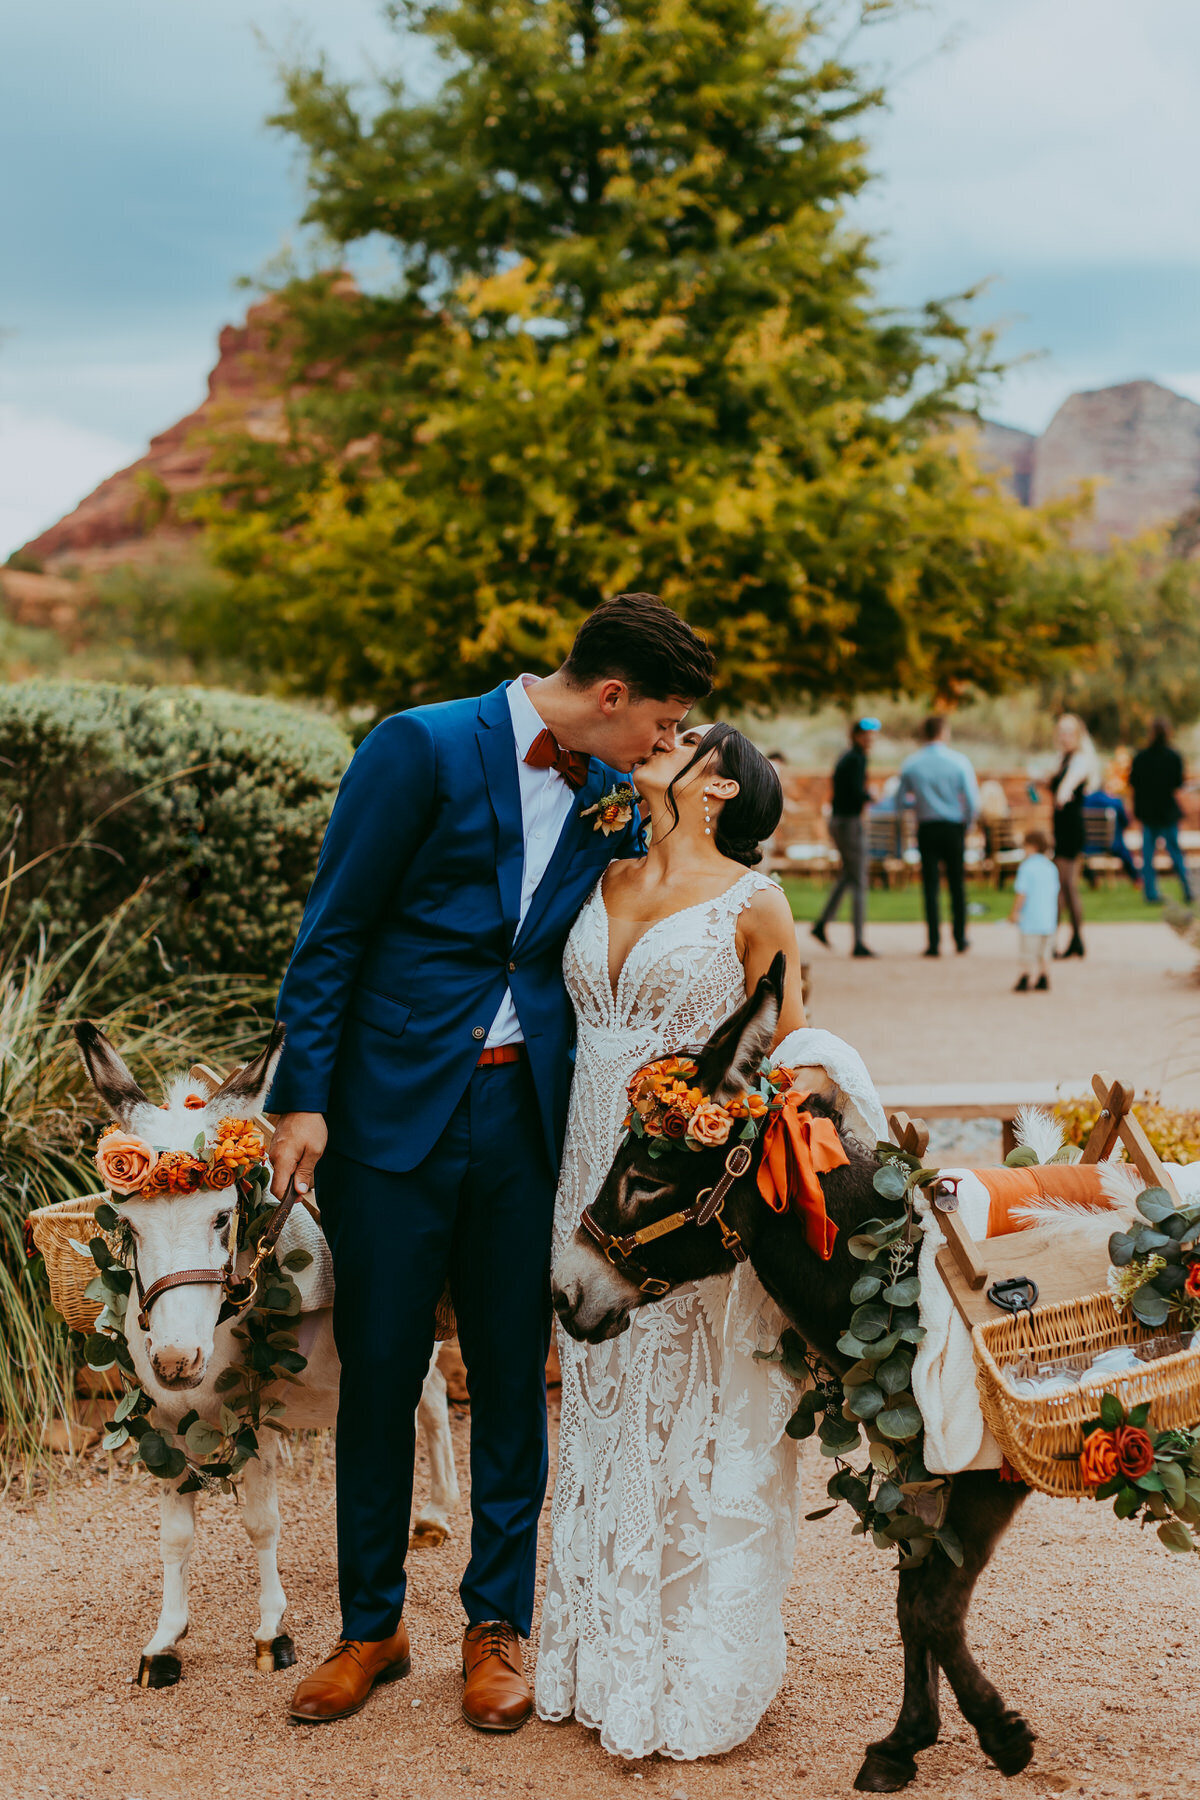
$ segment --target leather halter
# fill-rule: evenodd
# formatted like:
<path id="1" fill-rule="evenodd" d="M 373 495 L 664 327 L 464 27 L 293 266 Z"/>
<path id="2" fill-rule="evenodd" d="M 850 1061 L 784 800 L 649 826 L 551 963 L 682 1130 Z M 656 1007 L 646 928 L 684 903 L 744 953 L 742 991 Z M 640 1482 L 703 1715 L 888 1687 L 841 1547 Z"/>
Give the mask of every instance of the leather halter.
<path id="1" fill-rule="evenodd" d="M 150 1307 L 161 1294 L 178 1287 L 196 1285 L 220 1285 L 226 1295 L 217 1320 L 218 1325 L 247 1309 L 256 1299 L 260 1267 L 273 1251 L 298 1197 L 292 1178 L 275 1208 L 260 1238 L 246 1277 L 239 1282 L 235 1277 L 235 1267 L 244 1209 L 240 1191 L 235 1209 L 231 1233 L 231 1252 L 223 1269 L 195 1269 L 176 1271 L 161 1277 L 144 1290 L 134 1250 L 132 1259 L 133 1273 L 139 1301 L 138 1324 L 143 1332 L 148 1332 Z"/>
<path id="2" fill-rule="evenodd" d="M 589 1206 L 582 1212 L 580 1225 L 597 1244 L 615 1268 L 620 1256 L 624 1272 L 632 1278 L 640 1276 L 639 1291 L 656 1299 L 670 1291 L 671 1283 L 646 1273 L 633 1256 L 638 1248 L 688 1225 L 704 1226 L 715 1220 L 721 1233 L 723 1247 L 738 1262 L 747 1261 L 748 1254 L 739 1234 L 725 1222 L 723 1212 L 724 1202 L 734 1182 L 749 1170 L 753 1154 L 746 1144 L 737 1144 L 726 1155 L 724 1172 L 714 1187 L 702 1190 L 691 1205 L 631 1233 L 618 1235 L 606 1232 L 596 1219 Z"/>

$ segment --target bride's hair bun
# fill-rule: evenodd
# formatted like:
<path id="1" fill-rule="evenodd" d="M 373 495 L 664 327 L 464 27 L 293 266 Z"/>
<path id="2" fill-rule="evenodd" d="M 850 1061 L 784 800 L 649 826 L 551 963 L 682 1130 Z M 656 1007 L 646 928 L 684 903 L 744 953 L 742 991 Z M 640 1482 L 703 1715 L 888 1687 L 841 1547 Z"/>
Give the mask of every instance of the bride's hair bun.
<path id="1" fill-rule="evenodd" d="M 715 838 L 716 846 L 721 854 L 748 867 L 757 866 L 762 860 L 763 854 L 760 843 L 752 839 L 727 836 L 719 826 Z"/>
<path id="2" fill-rule="evenodd" d="M 750 868 L 762 861 L 761 843 L 777 830 L 783 811 L 783 787 L 775 766 L 742 733 L 726 723 L 716 723 L 707 730 L 692 759 L 668 786 L 666 798 L 677 822 L 678 812 L 674 791 L 676 784 L 697 764 L 715 755 L 715 772 L 737 781 L 739 790 L 733 798 L 725 802 L 717 819 L 714 842 L 721 854 Z"/>

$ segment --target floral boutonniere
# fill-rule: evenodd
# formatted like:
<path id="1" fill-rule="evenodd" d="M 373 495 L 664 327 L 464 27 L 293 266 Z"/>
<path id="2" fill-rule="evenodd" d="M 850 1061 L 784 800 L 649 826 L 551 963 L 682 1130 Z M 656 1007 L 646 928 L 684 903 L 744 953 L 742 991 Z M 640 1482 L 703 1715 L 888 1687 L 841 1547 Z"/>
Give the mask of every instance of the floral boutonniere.
<path id="1" fill-rule="evenodd" d="M 624 829 L 633 818 L 634 790 L 630 783 L 621 783 L 614 786 L 604 793 L 594 805 L 584 810 L 580 816 L 584 818 L 595 815 L 594 830 L 601 831 L 607 836 Z"/>

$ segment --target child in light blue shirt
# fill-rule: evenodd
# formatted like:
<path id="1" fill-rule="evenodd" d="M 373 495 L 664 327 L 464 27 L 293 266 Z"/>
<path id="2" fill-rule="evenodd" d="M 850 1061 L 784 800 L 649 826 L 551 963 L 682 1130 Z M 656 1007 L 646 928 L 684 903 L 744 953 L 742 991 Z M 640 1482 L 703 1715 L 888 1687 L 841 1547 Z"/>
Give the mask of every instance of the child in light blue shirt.
<path id="1" fill-rule="evenodd" d="M 1018 924 L 1021 973 L 1013 991 L 1049 991 L 1047 964 L 1057 926 L 1060 880 L 1055 864 L 1048 855 L 1049 839 L 1042 830 L 1034 829 L 1026 833 L 1024 840 L 1026 854 L 1018 867 L 1015 879 L 1015 898 L 1009 920 Z"/>

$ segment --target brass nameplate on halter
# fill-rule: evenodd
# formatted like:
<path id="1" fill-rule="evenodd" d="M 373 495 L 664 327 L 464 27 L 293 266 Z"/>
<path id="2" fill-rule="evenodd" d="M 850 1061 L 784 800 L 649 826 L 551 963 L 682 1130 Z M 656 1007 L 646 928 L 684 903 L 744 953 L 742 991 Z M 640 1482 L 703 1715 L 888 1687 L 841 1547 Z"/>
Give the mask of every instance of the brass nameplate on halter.
<path id="1" fill-rule="evenodd" d="M 1052 1305 L 1104 1291 L 1109 1265 L 1106 1236 L 1098 1233 L 1093 1243 L 1065 1240 L 1059 1232 L 1038 1226 L 978 1241 L 969 1235 L 958 1213 L 939 1210 L 937 1221 L 948 1242 L 936 1255 L 936 1265 L 967 1328 L 1006 1316 L 988 1297 L 988 1289 L 998 1283 L 1029 1277 L 1038 1287 L 1038 1306 Z M 1085 1165 L 1099 1163 L 1120 1141 L 1148 1185 L 1162 1186 L 1175 1198 L 1174 1183 L 1130 1112 L 1136 1091 L 1106 1074 L 1096 1074 L 1091 1085 L 1103 1109 L 1080 1158 Z"/>
<path id="2" fill-rule="evenodd" d="M 688 1214 L 677 1212 L 639 1229 L 635 1236 L 638 1244 L 643 1245 L 672 1232 L 681 1226 L 690 1222 Z"/>

